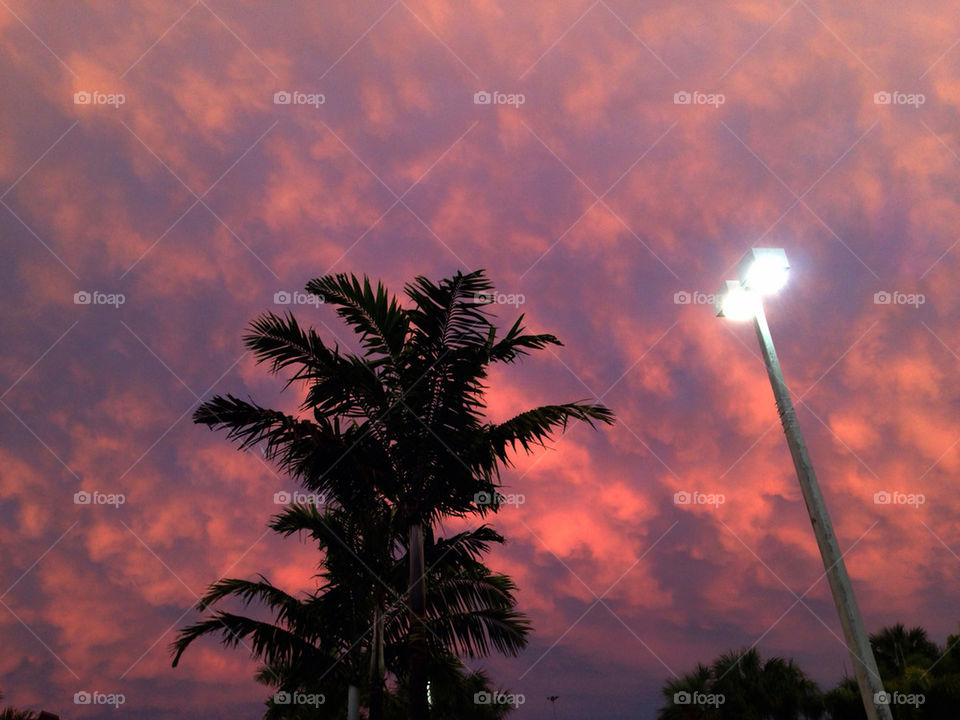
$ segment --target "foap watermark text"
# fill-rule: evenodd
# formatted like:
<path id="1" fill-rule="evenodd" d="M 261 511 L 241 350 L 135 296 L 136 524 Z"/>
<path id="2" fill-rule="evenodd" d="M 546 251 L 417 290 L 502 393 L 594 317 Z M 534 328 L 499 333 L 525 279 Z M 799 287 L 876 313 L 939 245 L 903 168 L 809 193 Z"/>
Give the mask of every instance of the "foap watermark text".
<path id="1" fill-rule="evenodd" d="M 281 290 L 274 293 L 273 300 L 275 305 L 310 305 L 317 307 L 325 302 L 319 295 L 296 290 L 292 291 Z"/>
<path id="2" fill-rule="evenodd" d="M 705 693 L 698 691 L 691 692 L 687 691 L 674 692 L 674 705 L 709 707 L 717 708 L 725 703 L 725 696 L 720 693 Z"/>
<path id="3" fill-rule="evenodd" d="M 306 493 L 298 491 L 289 491 L 284 490 L 274 493 L 274 503 L 280 505 L 298 504 L 301 505 L 313 505 L 317 506 L 321 505 L 323 501 L 320 495 L 312 493 Z"/>
<path id="4" fill-rule="evenodd" d="M 479 506 L 507 505 L 516 507 L 525 503 L 525 495 L 521 494 L 503 494 L 498 492 L 493 493 L 482 491 L 474 494 L 474 503 Z"/>
<path id="5" fill-rule="evenodd" d="M 505 705 L 517 708 L 525 703 L 525 696 L 521 694 L 482 691 L 474 694 L 474 703 L 478 705 Z"/>
<path id="6" fill-rule="evenodd" d="M 121 105 L 125 104 L 126 100 L 125 95 L 121 93 L 106 93 L 98 91 L 78 91 L 73 94 L 73 100 L 75 105 L 106 105 L 114 107 L 116 110 Z"/>
<path id="7" fill-rule="evenodd" d="M 905 693 L 898 691 L 890 692 L 883 691 L 874 694 L 874 702 L 879 705 L 910 705 L 917 709 L 921 705 L 925 704 L 925 695 L 920 693 Z"/>
<path id="8" fill-rule="evenodd" d="M 525 94 L 519 93 L 507 93 L 496 91 L 491 92 L 485 91 L 478 91 L 473 95 L 475 105 L 506 105 L 518 108 L 526 102 Z"/>
<path id="9" fill-rule="evenodd" d="M 79 491 L 74 494 L 74 505 L 109 505 L 118 508 L 126 502 L 126 498 L 124 494 L 120 493 L 107 493 L 99 491 Z"/>
<path id="10" fill-rule="evenodd" d="M 120 293 L 107 293 L 95 290 L 91 291 L 82 290 L 75 293 L 73 297 L 74 304 L 79 305 L 109 305 L 117 308 L 125 303 L 126 299 L 124 294 Z"/>
<path id="11" fill-rule="evenodd" d="M 879 491 L 874 494 L 874 503 L 878 505 L 904 505 L 916 508 L 926 503 L 926 498 L 924 494 L 920 493 L 908 493 L 896 491 L 887 491 Z"/>
<path id="12" fill-rule="evenodd" d="M 674 494 L 674 503 L 677 505 L 702 505 L 711 506 L 717 508 L 726 502 L 725 494 L 719 493 L 706 493 L 698 491 L 679 491 Z"/>
<path id="13" fill-rule="evenodd" d="M 518 307 L 525 303 L 525 295 L 518 293 L 505 293 L 492 291 L 485 293 L 478 293 L 474 295 L 474 302 L 478 304 L 493 304 L 508 305 Z"/>
<path id="14" fill-rule="evenodd" d="M 674 294 L 674 303 L 680 305 L 705 305 L 714 306 L 716 295 L 695 291 L 679 291 Z"/>
<path id="15" fill-rule="evenodd" d="M 273 98 L 274 105 L 281 105 L 310 106 L 316 109 L 325 103 L 325 95 L 321 93 L 309 93 L 298 91 L 279 91 L 274 93 Z"/>
<path id="16" fill-rule="evenodd" d="M 879 291 L 874 294 L 874 303 L 878 305 L 907 305 L 916 308 L 926 303 L 926 298 L 924 294 L 920 293 L 907 293 L 899 291 Z"/>
<path id="17" fill-rule="evenodd" d="M 725 94 L 719 93 L 706 93 L 697 90 L 693 91 L 679 91 L 674 93 L 673 100 L 674 104 L 679 105 L 709 105 L 718 108 L 726 102 Z"/>
<path id="18" fill-rule="evenodd" d="M 879 91 L 874 94 L 874 103 L 877 105 L 907 105 L 916 108 L 926 103 L 926 98 L 924 94 L 920 93 L 907 93 L 899 91 Z"/>
<path id="19" fill-rule="evenodd" d="M 273 701 L 275 705 L 306 705 L 316 707 L 325 704 L 325 698 L 324 694 L 280 691 L 274 694 Z"/>
<path id="20" fill-rule="evenodd" d="M 79 691 L 74 694 L 73 700 L 76 705 L 108 705 L 117 709 L 126 702 L 126 697 L 121 693 L 106 693 L 98 691 Z"/>

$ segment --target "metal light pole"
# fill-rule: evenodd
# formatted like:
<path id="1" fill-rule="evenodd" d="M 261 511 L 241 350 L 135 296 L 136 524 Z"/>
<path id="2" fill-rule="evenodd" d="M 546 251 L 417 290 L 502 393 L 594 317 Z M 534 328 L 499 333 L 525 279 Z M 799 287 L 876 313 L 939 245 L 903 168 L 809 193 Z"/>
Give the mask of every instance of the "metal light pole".
<path id="1" fill-rule="evenodd" d="M 808 451 L 797 421 L 796 415 L 774 346 L 759 294 L 755 294 L 748 302 L 780 417 L 798 479 L 823 562 L 831 591 L 839 616 L 847 648 L 850 653 L 859 690 L 869 720 L 892 720 L 892 716 L 856 599 Z M 782 265 L 780 269 L 784 274 L 787 268 L 785 255 L 782 250 L 756 249 L 747 261 L 775 257 Z M 741 289 L 750 292 L 750 267 L 743 268 Z M 731 282 L 727 287 L 727 291 L 736 291 Z"/>

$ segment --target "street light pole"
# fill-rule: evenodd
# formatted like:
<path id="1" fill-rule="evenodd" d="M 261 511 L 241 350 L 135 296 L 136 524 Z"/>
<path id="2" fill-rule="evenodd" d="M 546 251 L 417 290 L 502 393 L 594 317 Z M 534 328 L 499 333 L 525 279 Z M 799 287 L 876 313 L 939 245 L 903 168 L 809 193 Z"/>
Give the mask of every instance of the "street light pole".
<path id="1" fill-rule="evenodd" d="M 884 691 L 882 683 L 852 587 L 824 500 L 796 416 L 777 356 L 762 305 L 758 297 L 754 319 L 754 324 L 793 462 L 839 616 L 847 647 L 850 653 L 858 686 L 869 720 L 893 720 L 889 705 L 880 701 Z"/>

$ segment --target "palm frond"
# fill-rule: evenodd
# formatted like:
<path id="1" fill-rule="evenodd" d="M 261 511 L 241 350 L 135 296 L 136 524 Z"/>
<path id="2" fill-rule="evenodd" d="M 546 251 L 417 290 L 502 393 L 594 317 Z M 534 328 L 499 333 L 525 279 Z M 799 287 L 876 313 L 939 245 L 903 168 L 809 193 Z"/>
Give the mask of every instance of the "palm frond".
<path id="1" fill-rule="evenodd" d="M 245 606 L 255 601 L 279 613 L 278 620 L 283 621 L 302 604 L 300 600 L 271 584 L 265 576 L 259 575 L 261 581 L 254 581 L 231 578 L 223 578 L 209 586 L 204 594 L 197 603 L 196 608 L 202 611 L 222 600 L 229 597 L 238 598 Z"/>
<path id="2" fill-rule="evenodd" d="M 240 440 L 239 449 L 244 450 L 265 440 L 274 448 L 281 447 L 297 439 L 303 435 L 310 423 L 275 410 L 265 408 L 228 394 L 224 396 L 216 396 L 198 406 L 193 415 L 193 421 L 198 424 L 205 424 L 213 430 L 227 429 L 228 440 Z"/>
<path id="3" fill-rule="evenodd" d="M 251 351 L 258 362 L 271 362 L 271 372 L 276 373 L 291 365 L 298 365 L 302 368 L 294 378 L 311 377 L 331 372 L 333 366 L 335 350 L 330 350 L 313 329 L 303 330 L 291 312 L 282 317 L 268 311 L 260 316 L 251 323 L 249 333 L 243 337 L 245 346 Z"/>
<path id="4" fill-rule="evenodd" d="M 395 362 L 399 359 L 409 327 L 409 322 L 405 312 L 395 297 L 390 297 L 382 283 L 378 283 L 375 292 L 368 277 L 364 275 L 362 282 L 354 275 L 341 274 L 329 275 L 309 281 L 306 286 L 307 292 L 320 296 L 326 303 L 335 305 L 340 316 L 357 331 L 367 356 L 377 354 L 390 356 Z"/>
<path id="5" fill-rule="evenodd" d="M 518 444 L 528 453 L 536 446 L 543 446 L 545 442 L 551 440 L 555 432 L 565 430 L 569 420 L 578 420 L 586 422 L 592 427 L 598 422 L 612 425 L 615 421 L 612 411 L 600 404 L 588 404 L 577 402 L 559 405 L 546 405 L 523 412 L 500 424 L 487 426 L 487 437 L 489 446 L 499 460 L 506 464 L 509 460 L 507 450 L 515 450 Z"/>
<path id="6" fill-rule="evenodd" d="M 482 525 L 475 529 L 461 532 L 445 538 L 440 538 L 425 548 L 425 566 L 440 571 L 449 568 L 460 568 L 473 563 L 479 563 L 482 555 L 487 552 L 492 544 L 504 544 L 505 538 L 488 525 Z"/>
<path id="7" fill-rule="evenodd" d="M 512 609 L 496 608 L 482 608 L 468 612 L 447 614 L 436 618 L 427 618 L 426 625 L 433 640 L 471 657 L 485 657 L 495 652 L 516 657 L 527 645 L 531 626 L 525 615 Z"/>
<path id="8" fill-rule="evenodd" d="M 539 350 L 551 345 L 563 346 L 557 337 L 551 334 L 525 334 L 522 324 L 525 315 L 521 315 L 503 338 L 498 341 L 492 343 L 489 352 L 489 361 L 494 362 L 513 362 L 523 355 L 527 355 L 530 350 Z"/>
<path id="9" fill-rule="evenodd" d="M 217 611 L 210 616 L 180 630 L 176 639 L 171 645 L 171 650 L 174 654 L 172 665 L 176 668 L 184 651 L 197 639 L 210 635 L 219 635 L 221 644 L 227 648 L 235 648 L 242 643 L 250 649 L 253 656 L 268 663 L 280 662 L 294 658 L 301 662 L 316 662 L 323 657 L 317 647 L 305 640 L 299 635 L 277 625 L 222 611 Z"/>
<path id="10" fill-rule="evenodd" d="M 488 337 L 491 324 L 481 298 L 489 293 L 494 287 L 482 269 L 464 275 L 461 271 L 437 284 L 423 276 L 419 276 L 405 286 L 405 292 L 416 305 L 408 311 L 411 327 L 417 339 L 416 346 L 433 349 L 435 357 L 446 351 L 471 344 L 483 344 Z"/>

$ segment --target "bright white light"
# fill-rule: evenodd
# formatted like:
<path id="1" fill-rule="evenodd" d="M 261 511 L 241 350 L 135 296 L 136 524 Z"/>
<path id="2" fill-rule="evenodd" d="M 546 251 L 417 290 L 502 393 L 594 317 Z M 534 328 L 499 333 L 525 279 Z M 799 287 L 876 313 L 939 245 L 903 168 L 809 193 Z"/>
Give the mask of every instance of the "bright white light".
<path id="1" fill-rule="evenodd" d="M 738 283 L 729 282 L 719 301 L 719 315 L 734 321 L 746 321 L 754 318 L 760 303 L 760 298 L 756 293 L 743 287 Z"/>
<path id="2" fill-rule="evenodd" d="M 777 292 L 786 284 L 788 275 L 788 268 L 785 268 L 774 258 L 768 256 L 759 258 L 753 263 L 748 271 L 745 283 L 747 287 L 763 295 L 769 295 Z"/>
<path id="3" fill-rule="evenodd" d="M 750 251 L 741 264 L 740 277 L 742 284 L 747 288 L 765 296 L 775 293 L 781 289 L 787 282 L 789 266 L 785 253 L 782 249 L 762 248 L 755 248 Z"/>

